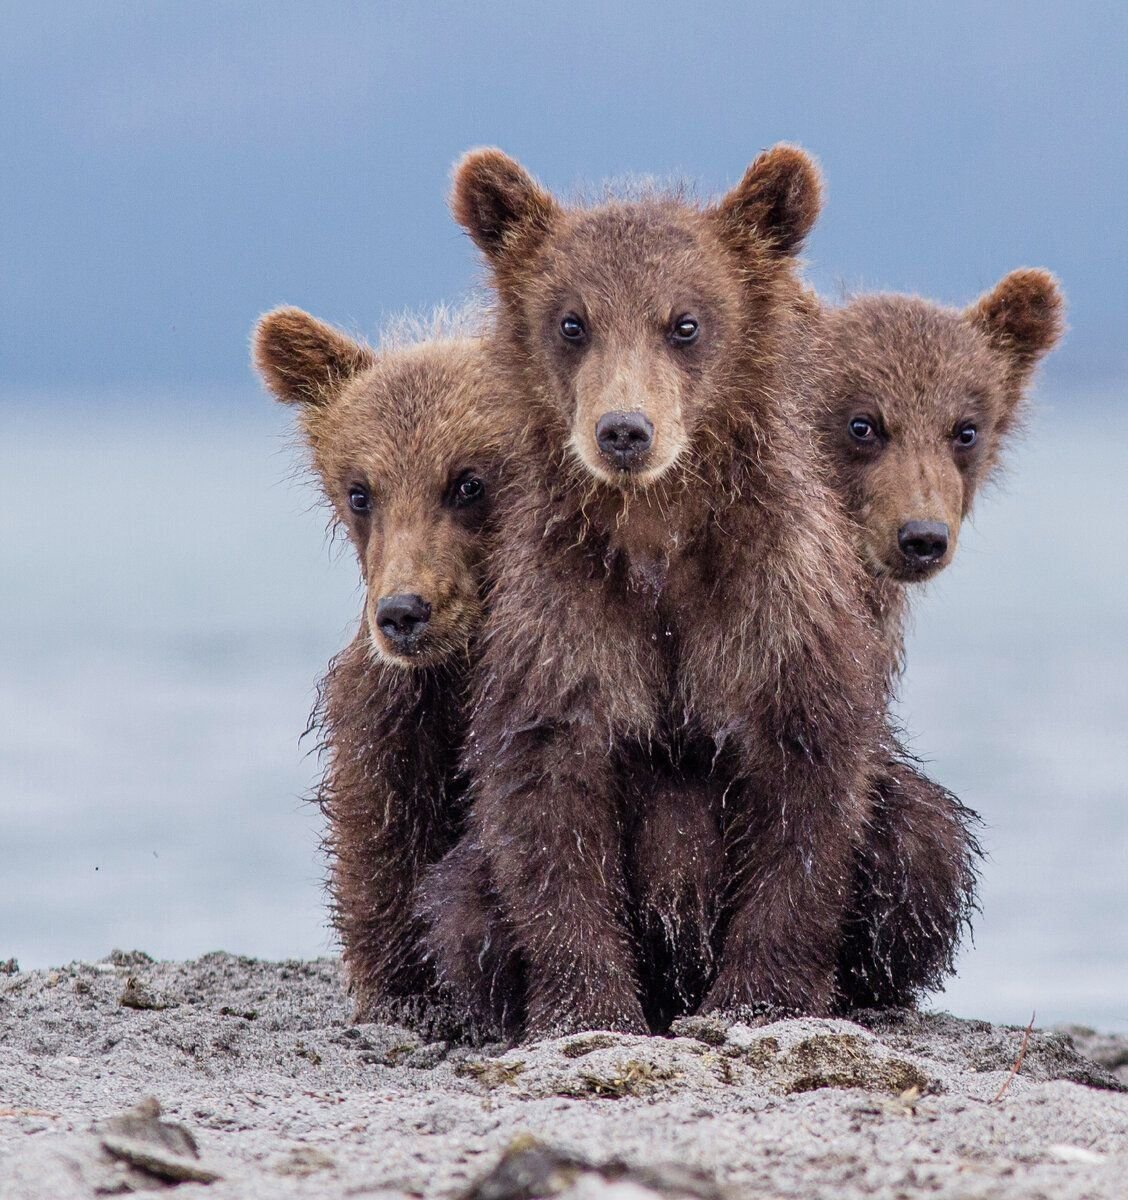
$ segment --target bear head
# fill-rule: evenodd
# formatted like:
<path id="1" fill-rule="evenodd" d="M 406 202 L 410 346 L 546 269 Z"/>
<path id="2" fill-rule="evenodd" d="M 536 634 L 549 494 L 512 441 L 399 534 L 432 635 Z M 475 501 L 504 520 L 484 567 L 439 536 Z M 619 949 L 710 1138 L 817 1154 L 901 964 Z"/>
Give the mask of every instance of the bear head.
<path id="1" fill-rule="evenodd" d="M 715 447 L 717 414 L 727 419 L 735 386 L 745 385 L 749 360 L 771 359 L 782 296 L 794 293 L 793 259 L 819 212 L 821 184 L 814 162 L 799 149 L 780 145 L 757 157 L 738 186 L 713 205 L 700 206 L 675 193 L 643 192 L 635 198 L 613 198 L 587 207 L 563 206 L 516 162 L 494 148 L 472 151 L 455 168 L 451 209 L 488 260 L 498 300 L 496 338 L 503 352 L 508 345 L 525 400 L 538 412 L 554 446 L 585 480 L 627 491 L 648 487 L 679 468 L 690 475 Z"/>
<path id="2" fill-rule="evenodd" d="M 279 401 L 297 406 L 301 426 L 321 488 L 356 550 L 366 590 L 365 615 L 373 654 L 382 661 L 403 666 L 427 666 L 464 654 L 481 620 L 484 566 L 491 508 L 502 470 L 507 424 L 490 384 L 489 365 L 480 340 L 451 338 L 377 351 L 293 308 L 281 308 L 262 317 L 254 333 L 253 360 L 269 389 Z"/>
<path id="3" fill-rule="evenodd" d="M 993 290 L 962 312 L 910 296 L 878 295 L 863 297 L 825 313 L 826 343 L 819 349 L 824 375 L 813 414 L 833 482 L 854 520 L 861 557 L 870 573 L 903 582 L 926 580 L 947 565 L 954 555 L 962 520 L 970 510 L 976 491 L 998 462 L 1000 452 L 1020 419 L 1025 395 L 1036 364 L 1059 340 L 1063 326 L 1063 300 L 1053 275 L 1041 270 L 1018 270 L 1006 276 Z"/>

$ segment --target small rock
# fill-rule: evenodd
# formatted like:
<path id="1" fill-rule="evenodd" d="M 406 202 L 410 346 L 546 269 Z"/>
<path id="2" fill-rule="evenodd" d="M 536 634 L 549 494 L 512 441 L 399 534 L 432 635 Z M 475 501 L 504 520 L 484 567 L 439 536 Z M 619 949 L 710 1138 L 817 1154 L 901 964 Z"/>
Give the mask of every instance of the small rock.
<path id="1" fill-rule="evenodd" d="M 162 1010 L 171 1006 L 158 1000 L 149 989 L 134 976 L 129 976 L 119 998 L 119 1004 L 124 1007 L 141 1010 Z"/>
<path id="2" fill-rule="evenodd" d="M 323 1171 L 335 1168 L 335 1160 L 316 1146 L 302 1146 L 291 1149 L 288 1154 L 274 1164 L 271 1169 L 278 1175 L 304 1177 Z"/>
<path id="3" fill-rule="evenodd" d="M 475 1183 L 463 1195 L 463 1200 L 540 1200 L 576 1188 L 578 1194 L 588 1194 L 584 1184 L 601 1183 L 614 1185 L 597 1191 L 600 1196 L 628 1198 L 665 1197 L 675 1200 L 722 1200 L 723 1193 L 713 1179 L 699 1171 L 676 1164 L 637 1168 L 616 1160 L 600 1164 L 558 1147 L 548 1146 L 527 1135 L 513 1142 L 493 1169 Z"/>
<path id="4" fill-rule="evenodd" d="M 738 1023 L 727 1030 L 724 1041 L 740 1050 L 748 1050 L 760 1040 L 756 1032 L 748 1026 L 742 1023 Z"/>
<path id="5" fill-rule="evenodd" d="M 560 1149 L 543 1145 L 530 1137 L 522 1137 L 513 1142 L 493 1169 L 471 1186 L 464 1194 L 464 1200 L 530 1200 L 557 1195 L 573 1185 L 580 1174 L 592 1168 L 587 1160 Z"/>
<path id="6" fill-rule="evenodd" d="M 717 1016 L 703 1015 L 682 1017 L 674 1021 L 670 1030 L 671 1035 L 693 1039 L 714 1046 L 721 1046 L 726 1040 L 729 1024 L 726 1020 Z"/>
<path id="7" fill-rule="evenodd" d="M 193 1182 L 206 1184 L 214 1182 L 221 1178 L 217 1173 L 198 1165 L 194 1162 L 160 1150 L 146 1142 L 111 1136 L 102 1138 L 102 1147 L 110 1155 L 151 1176 L 174 1183 Z"/>
<path id="8" fill-rule="evenodd" d="M 1049 1152 L 1061 1161 L 1093 1165 L 1098 1165 L 1106 1162 L 1106 1155 L 1080 1146 L 1065 1144 L 1056 1144 L 1049 1147 Z"/>
<path id="9" fill-rule="evenodd" d="M 1061 1027 L 1059 1031 L 1069 1039 L 1070 1044 L 1082 1055 L 1096 1064 L 1121 1084 L 1128 1084 L 1128 1036 L 1100 1033 L 1088 1027 L 1074 1025 Z"/>
<path id="10" fill-rule="evenodd" d="M 440 1041 L 425 1044 L 406 1056 L 402 1061 L 403 1065 L 415 1069 L 430 1070 L 438 1066 L 447 1056 L 449 1049 L 448 1043 Z"/>
<path id="11" fill-rule="evenodd" d="M 198 1150 L 194 1137 L 184 1126 L 160 1120 L 161 1109 L 156 1097 L 147 1097 L 135 1108 L 104 1123 L 100 1131 L 101 1145 L 107 1154 L 150 1176 L 173 1183 L 187 1182 L 210 1183 L 221 1178 L 218 1173 L 199 1164 Z"/>
<path id="12" fill-rule="evenodd" d="M 864 1010 L 851 1014 L 851 1019 L 878 1035 L 886 1046 L 949 1063 L 959 1069 L 980 1072 L 1011 1071 L 1026 1032 L 1022 1027 L 993 1026 L 984 1022 L 957 1018 L 945 1013 L 928 1013 L 903 1009 Z M 1034 1029 L 1029 1037 L 1020 1077 L 1029 1082 L 1065 1080 L 1101 1090 L 1126 1091 L 1128 1069 L 1120 1076 L 1114 1055 L 1106 1057 L 1100 1051 L 1119 1045 L 1124 1049 L 1127 1041 L 1074 1026 L 1061 1030 Z"/>

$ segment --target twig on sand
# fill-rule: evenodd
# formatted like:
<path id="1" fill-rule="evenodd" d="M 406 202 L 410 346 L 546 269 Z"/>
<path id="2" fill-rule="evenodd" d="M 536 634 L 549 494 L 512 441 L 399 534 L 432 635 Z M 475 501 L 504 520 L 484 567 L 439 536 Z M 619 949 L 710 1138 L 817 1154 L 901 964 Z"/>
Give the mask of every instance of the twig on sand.
<path id="1" fill-rule="evenodd" d="M 1023 1064 L 1033 1029 L 1036 1013 L 1032 1013 L 1031 1019 L 1025 1029 L 1019 1052 L 1010 1072 L 992 1099 L 992 1103 L 999 1101 L 1004 1095 L 1014 1079 L 1020 1071 Z"/>

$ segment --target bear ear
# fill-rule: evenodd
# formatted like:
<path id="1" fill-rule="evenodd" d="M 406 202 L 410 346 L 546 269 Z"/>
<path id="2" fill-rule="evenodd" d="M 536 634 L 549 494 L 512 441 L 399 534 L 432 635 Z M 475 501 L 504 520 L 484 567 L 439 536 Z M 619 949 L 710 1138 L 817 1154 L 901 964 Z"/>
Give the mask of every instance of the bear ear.
<path id="1" fill-rule="evenodd" d="M 722 198 L 712 211 L 722 223 L 722 228 L 739 243 L 751 232 L 767 240 L 776 256 L 792 256 L 798 252 L 819 214 L 822 204 L 822 186 L 821 175 L 815 160 L 803 150 L 786 144 L 779 144 L 760 154 L 749 167 L 740 183 Z"/>
<path id="2" fill-rule="evenodd" d="M 456 221 L 465 228 L 478 247 L 494 262 L 504 258 L 522 235 L 546 233 L 559 209 L 552 196 L 535 181 L 520 164 L 496 148 L 471 150 L 457 163 L 453 173 L 451 208 Z"/>
<path id="3" fill-rule="evenodd" d="M 375 362 L 375 355 L 370 349 L 297 308 L 287 307 L 274 310 L 261 318 L 254 331 L 252 349 L 254 365 L 275 397 L 282 402 L 318 405 L 328 400 L 347 379 Z"/>
<path id="4" fill-rule="evenodd" d="M 1021 372 L 1029 371 L 1059 340 L 1064 330 L 1064 299 L 1058 282 L 1050 272 L 1038 269 L 1021 269 L 1009 273 L 991 290 L 966 310 L 964 317 L 983 333 L 994 347 L 1008 356 Z"/>

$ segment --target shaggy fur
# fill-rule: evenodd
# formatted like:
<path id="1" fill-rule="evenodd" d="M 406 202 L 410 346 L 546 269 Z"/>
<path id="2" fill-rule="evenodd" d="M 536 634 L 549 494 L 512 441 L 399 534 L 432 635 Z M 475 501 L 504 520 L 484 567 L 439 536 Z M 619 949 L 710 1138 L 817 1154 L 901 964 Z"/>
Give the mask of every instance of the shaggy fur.
<path id="1" fill-rule="evenodd" d="M 261 319 L 254 340 L 254 361 L 277 399 L 299 405 L 299 420 L 322 489 L 356 553 L 366 590 L 364 616 L 354 641 L 329 667 L 314 720 L 329 762 L 318 796 L 326 816 L 333 914 L 358 1019 L 392 1018 L 432 1024 L 443 1020 L 430 965 L 422 950 L 423 925 L 414 912 L 414 890 L 422 870 L 450 848 L 460 827 L 463 790 L 457 771 L 468 666 L 486 595 L 486 550 L 492 526 L 491 510 L 509 448 L 509 419 L 494 387 L 488 356 L 477 340 L 451 338 L 375 352 L 295 309 L 281 309 Z M 430 606 L 430 617 L 420 635 L 405 646 L 389 639 L 380 619 L 379 599 L 400 594 L 415 594 Z"/>
<path id="2" fill-rule="evenodd" d="M 480 1039 L 490 1041 L 519 1039 L 526 1025 L 527 971 L 513 928 L 494 883 L 490 861 L 478 839 L 468 832 L 442 860 L 426 870 L 417 892 L 416 911 L 424 928 L 428 959 L 434 966 L 445 996 L 458 1011 L 468 1014 L 467 1022 Z"/>
<path id="3" fill-rule="evenodd" d="M 697 1008 L 715 972 L 724 879 L 723 788 L 704 770 L 686 774 L 659 771 L 644 755 L 636 768 L 625 770 L 619 808 L 624 817 L 623 846 L 628 933 L 635 952 L 641 1003 L 651 1031 L 665 1032 L 673 1019 Z M 468 835 L 438 864 L 427 871 L 420 889 L 419 916 L 427 928 L 426 940 L 449 995 L 460 1009 L 472 1013 L 475 1034 L 488 1039 L 518 1039 L 526 1027 L 527 969 L 481 842 Z"/>
<path id="4" fill-rule="evenodd" d="M 645 793 L 629 815 L 635 819 L 626 829 L 627 874 L 644 1012 L 652 1030 L 666 1031 L 674 1018 L 697 1009 L 716 973 L 724 920 L 723 889 L 726 876 L 724 834 L 725 797 L 722 781 L 709 778 L 706 768 L 686 772 L 639 770 Z"/>
<path id="5" fill-rule="evenodd" d="M 855 871 L 837 974 L 838 1005 L 843 1009 L 913 1005 L 927 992 L 936 990 L 954 969 L 956 952 L 976 906 L 977 864 L 983 855 L 976 837 L 979 817 L 948 791 L 926 777 L 903 754 L 886 761 L 873 786 L 869 827 L 855 857 Z"/>
<path id="6" fill-rule="evenodd" d="M 914 1004 L 941 985 L 954 968 L 956 949 L 975 909 L 976 865 L 982 855 L 975 834 L 979 818 L 946 789 L 928 779 L 890 737 L 888 755 L 877 765 L 869 798 L 867 818 L 855 851 L 849 903 L 846 907 L 836 969 L 834 1010 Z M 723 942 L 725 912 L 721 902 L 726 874 L 722 832 L 725 827 L 726 799 L 722 783 L 698 770 L 680 778 L 642 774 L 648 796 L 627 859 L 638 942 L 643 1001 L 652 1029 L 664 1032 L 674 1018 L 695 1010 L 708 990 Z"/>
<path id="7" fill-rule="evenodd" d="M 470 154 L 456 172 L 453 209 L 490 261 L 498 302 L 492 348 L 512 394 L 523 402 L 528 432 L 499 530 L 496 600 L 488 621 L 465 762 L 473 781 L 472 837 L 483 855 L 525 976 L 527 1032 L 535 1036 L 590 1027 L 645 1031 L 631 893 L 648 894 L 625 867 L 632 839 L 639 863 L 669 858 L 665 841 L 683 818 L 660 788 L 649 801 L 628 785 L 641 754 L 669 765 L 676 781 L 687 765 L 706 764 L 724 802 L 720 954 L 703 1006 L 708 1011 L 764 1002 L 821 1014 L 834 1004 L 836 964 L 855 848 L 868 819 L 871 778 L 885 755 L 883 658 L 863 606 L 865 583 L 839 507 L 819 479 L 809 441 L 780 386 L 799 294 L 791 260 L 818 209 L 818 175 L 802 152 L 779 146 L 756 161 L 735 190 L 707 209 L 663 196 L 564 209 L 514 162 L 495 150 Z M 604 451 L 597 432 L 603 417 L 639 413 L 653 427 L 648 449 L 626 470 Z M 699 832 L 690 835 L 704 863 L 717 851 Z M 684 920 L 707 926 L 713 918 L 693 902 Z M 439 949 L 458 941 L 440 926 L 434 938 Z"/>
<path id="8" fill-rule="evenodd" d="M 875 775 L 866 827 L 856 851 L 836 968 L 835 1010 L 912 1005 L 939 987 L 954 968 L 956 949 L 974 910 L 979 850 L 976 815 L 900 755 L 888 757 Z M 652 1032 L 666 1032 L 674 1018 L 696 1010 L 712 981 L 723 936 L 725 787 L 706 772 L 673 778 L 646 767 L 632 778 L 633 801 L 624 811 L 635 820 L 624 832 L 627 903 L 644 1013 Z M 479 842 L 466 838 L 426 877 L 421 911 L 431 952 L 459 1005 L 473 1013 L 476 1032 L 488 1038 L 518 1039 L 525 1025 L 525 967 Z"/>

